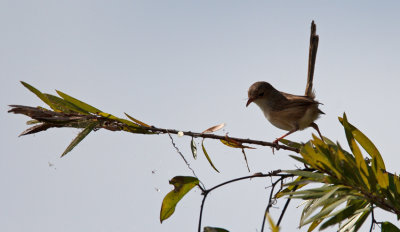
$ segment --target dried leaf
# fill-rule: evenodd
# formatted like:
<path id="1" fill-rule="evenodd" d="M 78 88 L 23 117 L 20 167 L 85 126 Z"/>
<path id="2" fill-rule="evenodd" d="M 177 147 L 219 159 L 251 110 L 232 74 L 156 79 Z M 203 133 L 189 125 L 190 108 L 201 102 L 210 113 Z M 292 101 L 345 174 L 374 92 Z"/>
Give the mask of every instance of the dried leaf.
<path id="1" fill-rule="evenodd" d="M 193 156 L 194 159 L 198 158 L 197 157 L 197 147 L 193 137 L 192 136 L 191 145 L 191 149 Z"/>
<path id="2" fill-rule="evenodd" d="M 255 148 L 243 145 L 242 144 L 242 143 L 235 140 L 231 138 L 229 138 L 226 134 L 225 139 L 224 139 L 219 140 L 224 144 L 224 145 L 235 148 L 242 148 L 240 149 L 246 148 L 251 149 L 255 149 Z"/>
<path id="3" fill-rule="evenodd" d="M 225 123 L 224 123 L 217 125 L 209 128 L 202 132 L 202 134 L 209 133 L 211 133 L 219 130 L 225 126 Z"/>

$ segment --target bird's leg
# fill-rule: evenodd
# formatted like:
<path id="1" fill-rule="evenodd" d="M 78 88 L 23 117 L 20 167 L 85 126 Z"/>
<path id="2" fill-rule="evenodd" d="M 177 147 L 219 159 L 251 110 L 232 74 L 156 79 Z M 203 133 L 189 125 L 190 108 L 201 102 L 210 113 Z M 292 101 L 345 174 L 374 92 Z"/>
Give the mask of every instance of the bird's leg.
<path id="1" fill-rule="evenodd" d="M 289 131 L 289 132 L 278 138 L 274 141 L 273 140 L 273 144 L 275 144 L 276 149 L 279 150 L 279 146 L 278 142 L 282 139 L 291 134 L 297 131 L 298 130 L 297 126 L 296 128 Z M 272 150 L 274 154 L 274 147 L 272 147 Z"/>
<path id="2" fill-rule="evenodd" d="M 317 124 L 313 122 L 313 123 L 310 124 L 311 128 L 312 127 L 317 131 L 323 142 L 325 142 L 323 137 L 321 133 Z"/>

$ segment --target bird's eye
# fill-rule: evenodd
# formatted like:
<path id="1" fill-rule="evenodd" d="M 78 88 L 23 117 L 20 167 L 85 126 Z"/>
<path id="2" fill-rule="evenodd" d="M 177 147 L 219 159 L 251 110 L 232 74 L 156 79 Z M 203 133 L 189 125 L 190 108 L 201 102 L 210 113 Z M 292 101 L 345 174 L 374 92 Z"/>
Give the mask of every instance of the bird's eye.
<path id="1" fill-rule="evenodd" d="M 262 92 L 263 93 L 259 93 L 258 96 L 261 97 L 265 94 Z"/>

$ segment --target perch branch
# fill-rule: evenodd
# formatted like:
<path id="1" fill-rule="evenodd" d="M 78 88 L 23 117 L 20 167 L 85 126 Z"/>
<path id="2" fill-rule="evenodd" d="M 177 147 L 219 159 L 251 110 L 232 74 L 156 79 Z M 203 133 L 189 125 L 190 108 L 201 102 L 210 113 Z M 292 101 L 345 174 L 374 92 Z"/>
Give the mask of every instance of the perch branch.
<path id="1" fill-rule="evenodd" d="M 186 136 L 197 138 L 205 138 L 223 140 L 227 139 L 226 135 L 219 135 L 208 133 L 203 133 L 188 131 L 183 131 L 172 129 L 159 128 L 154 126 L 146 127 L 138 124 L 134 127 L 113 118 L 92 114 L 71 113 L 51 111 L 44 108 L 18 105 L 10 105 L 11 109 L 8 111 L 9 113 L 22 114 L 27 116 L 37 121 L 38 124 L 22 132 L 20 136 L 37 133 L 52 128 L 72 127 L 73 128 L 85 128 L 89 123 L 98 122 L 95 128 L 96 130 L 100 129 L 104 129 L 112 131 L 124 131 L 133 133 L 146 134 L 152 133 L 161 134 L 177 134 L 181 131 Z M 268 146 L 273 148 L 287 150 L 299 153 L 299 149 L 283 145 L 278 145 L 274 143 L 263 141 L 243 138 L 229 137 L 229 139 L 237 142 L 241 144 L 251 144 L 263 146 Z"/>

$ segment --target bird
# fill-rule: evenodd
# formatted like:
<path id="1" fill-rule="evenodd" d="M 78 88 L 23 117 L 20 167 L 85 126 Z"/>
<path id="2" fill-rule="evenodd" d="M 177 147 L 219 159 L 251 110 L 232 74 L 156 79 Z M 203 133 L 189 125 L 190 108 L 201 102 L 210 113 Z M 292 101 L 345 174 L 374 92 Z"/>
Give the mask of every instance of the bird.
<path id="1" fill-rule="evenodd" d="M 318 119 L 324 112 L 319 109 L 320 102 L 315 100 L 315 93 L 313 89 L 313 80 L 319 37 L 316 33 L 316 26 L 313 20 L 311 26 L 310 44 L 309 51 L 308 69 L 306 89 L 304 95 L 295 95 L 279 91 L 273 87 L 270 83 L 263 81 L 259 81 L 252 84 L 248 90 L 248 100 L 245 107 L 248 107 L 251 103 L 255 103 L 263 111 L 264 115 L 272 125 L 288 132 L 274 141 L 277 149 L 279 149 L 278 141 L 297 131 L 312 127 L 317 131 L 323 141 L 323 137 L 318 126 L 314 121 Z"/>

